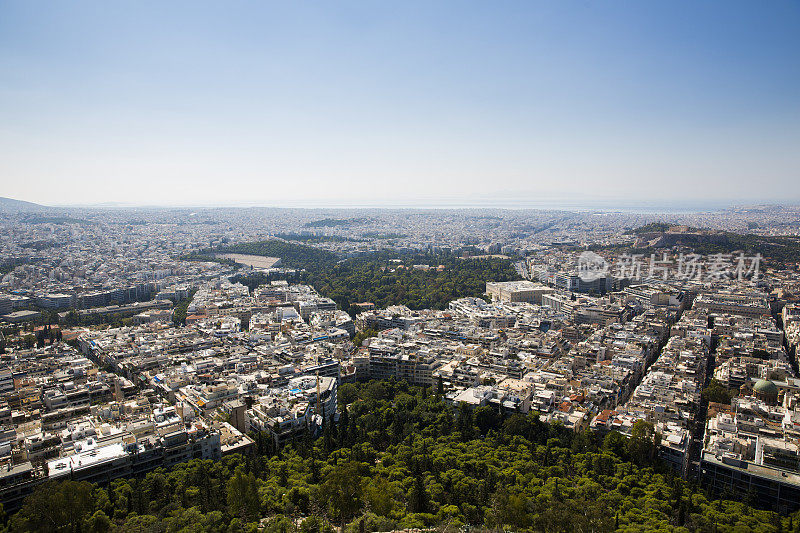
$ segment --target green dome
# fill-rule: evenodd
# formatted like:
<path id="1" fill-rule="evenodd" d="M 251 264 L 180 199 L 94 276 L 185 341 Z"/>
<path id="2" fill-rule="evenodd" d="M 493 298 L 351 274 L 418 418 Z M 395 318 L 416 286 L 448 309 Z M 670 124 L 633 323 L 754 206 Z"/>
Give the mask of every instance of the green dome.
<path id="1" fill-rule="evenodd" d="M 778 387 L 771 381 L 762 379 L 756 382 L 753 390 L 756 392 L 767 395 L 778 395 Z"/>

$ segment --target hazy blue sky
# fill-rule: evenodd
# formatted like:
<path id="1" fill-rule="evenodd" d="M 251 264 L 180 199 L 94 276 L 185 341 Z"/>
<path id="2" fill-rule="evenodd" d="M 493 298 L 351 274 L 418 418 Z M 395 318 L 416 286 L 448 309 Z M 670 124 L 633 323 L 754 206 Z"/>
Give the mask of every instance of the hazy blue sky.
<path id="1" fill-rule="evenodd" d="M 800 1 L 693 1 L 413 2 L 176 2 L 44 2 L 0 0 L 0 195 L 52 204 L 116 202 L 159 204 L 354 204 L 473 203 L 526 205 L 554 198 L 604 202 L 742 200 L 800 201 Z"/>

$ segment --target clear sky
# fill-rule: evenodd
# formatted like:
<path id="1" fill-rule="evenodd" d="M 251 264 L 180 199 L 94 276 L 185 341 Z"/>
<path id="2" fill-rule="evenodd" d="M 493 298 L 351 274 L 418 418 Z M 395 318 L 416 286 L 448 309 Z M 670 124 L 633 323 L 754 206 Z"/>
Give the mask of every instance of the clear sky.
<path id="1" fill-rule="evenodd" d="M 123 203 L 177 205 L 458 205 L 537 205 L 551 201 L 622 202 L 800 201 L 800 1 L 581 1 L 521 2 L 369 1 L 279 2 L 79 1 L 45 2 L 0 0 L 0 195 L 49 204 Z"/>

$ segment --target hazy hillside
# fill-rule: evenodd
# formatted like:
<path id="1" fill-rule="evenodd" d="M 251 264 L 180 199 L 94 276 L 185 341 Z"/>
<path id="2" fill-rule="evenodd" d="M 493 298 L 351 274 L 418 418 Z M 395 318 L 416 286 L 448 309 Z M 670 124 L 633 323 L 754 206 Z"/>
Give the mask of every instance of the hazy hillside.
<path id="1" fill-rule="evenodd" d="M 0 197 L 0 212 L 36 211 L 47 209 L 47 207 L 42 205 L 30 202 L 12 199 L 10 198 Z"/>

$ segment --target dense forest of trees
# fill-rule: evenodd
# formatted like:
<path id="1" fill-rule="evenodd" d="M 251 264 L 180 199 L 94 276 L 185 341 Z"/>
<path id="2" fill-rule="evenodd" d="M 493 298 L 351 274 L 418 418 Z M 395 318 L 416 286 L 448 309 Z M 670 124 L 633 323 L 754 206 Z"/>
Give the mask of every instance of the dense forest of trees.
<path id="1" fill-rule="evenodd" d="M 167 471 L 159 469 L 139 479 L 119 479 L 106 486 L 68 481 L 42 485 L 6 523 L 11 531 L 52 531 L 215 532 L 264 531 L 274 533 L 331 531 L 333 526 L 343 526 L 346 533 L 356 533 L 414 527 L 456 531 L 466 525 L 497 531 L 636 531 L 771 532 L 800 530 L 800 514 L 784 517 L 736 501 L 712 500 L 654 461 L 657 437 L 648 423 L 640 423 L 629 440 L 614 432 L 602 439 L 591 433 L 575 434 L 561 426 L 541 423 L 536 415 L 501 415 L 489 407 L 453 409 L 431 390 L 393 382 L 372 382 L 362 385 L 344 385 L 339 389 L 340 419 L 336 426 L 329 421 L 322 435 L 315 440 L 305 436 L 277 453 L 268 438 L 256 435 L 257 453 L 249 456 L 232 455 L 217 461 L 194 460 Z"/>
<path id="2" fill-rule="evenodd" d="M 767 264 L 778 267 L 784 267 L 789 264 L 797 263 L 800 252 L 800 239 L 796 236 L 764 236 L 752 234 L 741 234 L 725 231 L 717 242 L 699 243 L 689 246 L 694 252 L 702 255 L 744 253 L 750 256 L 761 254 Z M 654 232 L 665 232 L 675 224 L 660 222 L 655 222 L 624 232 L 630 235 L 638 235 Z M 616 245 L 592 246 L 592 250 L 613 250 L 618 252 L 639 253 L 646 254 L 658 252 L 660 250 L 648 248 L 633 248 L 629 246 Z M 700 228 L 689 227 L 689 231 L 699 231 Z"/>
<path id="3" fill-rule="evenodd" d="M 653 222 L 640 227 L 628 230 L 623 233 L 625 234 L 642 235 L 642 234 L 658 232 L 666 232 L 671 227 L 678 224 L 674 224 L 663 222 Z"/>
<path id="4" fill-rule="evenodd" d="M 412 309 L 445 309 L 451 300 L 467 296 L 480 296 L 485 293 L 485 281 L 505 281 L 521 279 L 508 260 L 493 258 L 463 260 L 452 254 L 422 254 L 411 256 L 401 256 L 403 265 L 391 263 L 387 254 L 374 254 L 365 257 L 349 259 L 325 269 L 310 271 L 306 279 L 322 294 L 335 300 L 342 309 L 348 310 L 353 303 L 370 301 L 380 308 L 399 304 L 406 305 Z M 411 267 L 415 264 L 431 265 L 429 270 L 418 270 Z"/>
<path id="5" fill-rule="evenodd" d="M 481 296 L 485 291 L 485 281 L 507 281 L 521 279 L 508 259 L 491 258 L 461 259 L 454 253 L 420 253 L 376 252 L 365 256 L 342 259 L 332 252 L 299 244 L 273 240 L 261 242 L 238 244 L 200 252 L 192 258 L 199 259 L 210 257 L 215 253 L 234 253 L 280 257 L 284 266 L 304 270 L 296 280 L 312 284 L 323 296 L 333 298 L 341 309 L 355 313 L 352 304 L 369 301 L 382 308 L 392 305 L 406 305 L 413 309 L 444 309 L 451 300 L 467 296 Z M 251 279 L 239 274 L 238 280 L 252 287 L 268 279 L 266 275 L 255 276 Z M 411 268 L 415 264 L 431 265 L 430 270 L 419 270 Z M 401 263 L 392 262 L 400 258 Z"/>
<path id="6" fill-rule="evenodd" d="M 761 236 L 749 234 L 745 235 L 725 232 L 725 242 L 717 243 L 706 243 L 695 246 L 694 251 L 699 254 L 709 255 L 721 253 L 726 254 L 737 252 L 743 252 L 749 256 L 759 253 L 764 257 L 767 264 L 777 267 L 783 267 L 789 264 L 796 264 L 800 255 L 800 239 L 796 237 Z"/>

